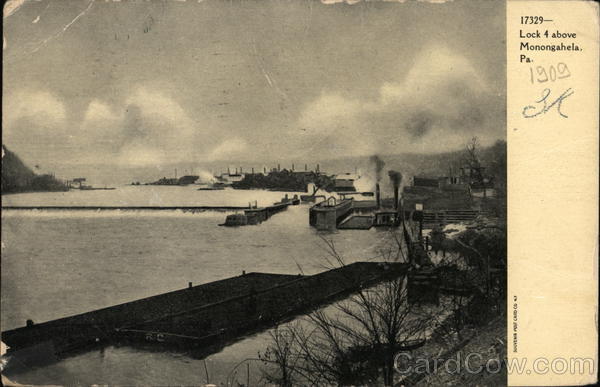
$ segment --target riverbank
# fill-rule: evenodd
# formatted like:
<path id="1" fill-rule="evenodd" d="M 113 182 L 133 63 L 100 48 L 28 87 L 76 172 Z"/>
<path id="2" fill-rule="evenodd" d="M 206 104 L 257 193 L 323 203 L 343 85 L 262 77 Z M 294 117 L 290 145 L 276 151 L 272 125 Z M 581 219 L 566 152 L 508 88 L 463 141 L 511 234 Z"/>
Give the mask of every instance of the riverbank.
<path id="1" fill-rule="evenodd" d="M 455 365 L 447 362 L 452 365 L 447 368 L 441 362 L 436 369 L 432 369 L 413 386 L 425 387 L 433 385 L 454 386 L 496 386 L 507 385 L 507 371 L 502 360 L 506 358 L 506 318 L 504 314 L 479 327 L 466 327 L 461 330 L 460 335 L 461 339 L 455 334 L 441 338 L 424 347 L 423 350 L 438 355 L 437 348 L 449 347 L 450 349 L 439 357 L 454 361 L 451 359 L 460 359 L 462 365 L 459 372 L 453 372 Z M 464 363 L 468 355 L 470 370 L 480 370 L 480 372 L 468 372 Z M 488 363 L 490 368 L 485 368 Z"/>

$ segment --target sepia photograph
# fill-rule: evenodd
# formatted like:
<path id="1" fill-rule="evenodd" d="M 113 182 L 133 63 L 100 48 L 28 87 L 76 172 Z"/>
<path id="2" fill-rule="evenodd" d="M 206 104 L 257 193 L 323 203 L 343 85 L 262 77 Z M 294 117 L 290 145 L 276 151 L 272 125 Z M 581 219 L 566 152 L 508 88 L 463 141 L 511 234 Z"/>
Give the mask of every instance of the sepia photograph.
<path id="1" fill-rule="evenodd" d="M 507 325 L 507 114 L 506 1 L 481 0 L 421 0 L 391 1 L 321 0 L 10 0 L 4 5 L 2 91 L 1 372 L 3 385 L 294 386 L 507 386 Z"/>

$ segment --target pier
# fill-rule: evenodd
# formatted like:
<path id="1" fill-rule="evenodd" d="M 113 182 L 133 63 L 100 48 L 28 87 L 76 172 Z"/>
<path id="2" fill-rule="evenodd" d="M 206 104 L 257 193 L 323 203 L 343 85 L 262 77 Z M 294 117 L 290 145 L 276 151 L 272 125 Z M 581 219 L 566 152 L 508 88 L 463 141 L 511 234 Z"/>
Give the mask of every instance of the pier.
<path id="1" fill-rule="evenodd" d="M 231 227 L 236 226 L 255 225 L 267 220 L 272 216 L 282 211 L 286 210 L 289 205 L 296 205 L 300 203 L 300 199 L 298 199 L 296 195 L 290 199 L 287 194 L 281 201 L 265 207 L 252 207 L 251 203 L 250 206 L 244 210 L 244 214 L 233 214 L 226 217 L 225 223 L 221 224 L 221 226 L 227 226 Z"/>
<path id="2" fill-rule="evenodd" d="M 95 344 L 115 342 L 154 343 L 158 345 L 175 345 L 184 348 L 218 344 L 260 329 L 268 329 L 280 322 L 324 305 L 367 286 L 406 274 L 409 265 L 401 263 L 359 262 L 310 276 L 257 273 L 244 273 L 239 276 L 196 286 L 189 285 L 184 289 L 64 318 L 37 324 L 32 321 L 27 321 L 27 326 L 2 332 L 2 339 L 10 348 L 10 353 L 41 345 L 51 349 L 56 355 Z"/>
<path id="3" fill-rule="evenodd" d="M 257 224 L 265 221 L 275 214 L 280 212 L 286 210 L 291 203 L 278 203 L 270 206 L 250 209 L 246 209 L 244 212 L 247 218 L 248 224 Z"/>

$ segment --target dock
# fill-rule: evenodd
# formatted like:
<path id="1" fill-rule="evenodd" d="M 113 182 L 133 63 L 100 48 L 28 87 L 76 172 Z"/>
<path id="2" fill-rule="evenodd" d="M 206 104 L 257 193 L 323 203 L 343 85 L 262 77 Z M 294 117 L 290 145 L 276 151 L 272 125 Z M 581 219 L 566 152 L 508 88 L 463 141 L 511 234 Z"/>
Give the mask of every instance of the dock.
<path id="1" fill-rule="evenodd" d="M 423 221 L 424 227 L 429 228 L 438 225 L 445 225 L 455 223 L 462 223 L 474 221 L 479 215 L 489 216 L 489 214 L 478 210 L 468 209 L 449 209 L 447 210 L 431 210 L 423 212 Z"/>
<path id="2" fill-rule="evenodd" d="M 374 221 L 374 217 L 371 215 L 351 214 L 337 225 L 337 229 L 343 229 L 368 230 L 373 227 Z"/>
<path id="3" fill-rule="evenodd" d="M 330 198 L 314 205 L 309 210 L 309 224 L 319 230 L 335 230 L 337 226 L 352 210 L 353 199 L 346 199 L 339 201 L 332 197 Z"/>
<path id="4" fill-rule="evenodd" d="M 27 326 L 2 332 L 2 341 L 9 346 L 10 353 L 42 345 L 51 349 L 56 355 L 93 345 L 123 342 L 176 346 L 186 348 L 219 344 L 261 329 L 267 329 L 281 322 L 324 305 L 367 286 L 406 274 L 409 266 L 403 263 L 358 262 L 343 267 L 330 270 L 312 276 L 259 273 L 245 273 L 239 276 L 195 286 L 190 283 L 187 288 L 56 320 L 41 323 L 27 322 Z"/>
<path id="5" fill-rule="evenodd" d="M 258 224 L 269 219 L 272 216 L 282 211 L 286 210 L 291 203 L 277 203 L 270 206 L 263 207 L 250 209 L 245 209 L 244 213 L 247 218 L 249 224 Z"/>
<path id="6" fill-rule="evenodd" d="M 295 194 L 293 198 L 288 198 L 287 193 L 281 201 L 269 206 L 261 207 L 254 207 L 250 206 L 244 210 L 244 214 L 233 214 L 226 217 L 225 223 L 219 225 L 222 226 L 226 226 L 230 227 L 252 225 L 257 225 L 267 220 L 274 215 L 287 209 L 291 205 L 297 205 L 300 203 L 300 199 Z"/>

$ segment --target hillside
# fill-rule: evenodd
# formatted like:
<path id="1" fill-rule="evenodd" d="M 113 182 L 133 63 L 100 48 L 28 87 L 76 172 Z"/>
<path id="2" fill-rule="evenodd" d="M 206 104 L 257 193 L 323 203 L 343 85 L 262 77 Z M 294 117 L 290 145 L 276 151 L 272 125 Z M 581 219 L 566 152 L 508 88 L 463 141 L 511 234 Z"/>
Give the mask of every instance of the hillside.
<path id="1" fill-rule="evenodd" d="M 30 168 L 25 165 L 17 155 L 2 145 L 2 162 L 1 185 L 1 190 L 2 194 L 9 193 L 24 192 L 47 191 L 65 191 L 68 189 L 67 185 L 55 178 L 54 176 L 46 174 L 39 175 L 34 173 Z"/>
<path id="2" fill-rule="evenodd" d="M 327 154 L 323 154 L 317 159 L 284 159 L 253 161 L 249 160 L 236 160 L 201 162 L 191 162 L 143 166 L 103 164 L 55 163 L 46 162 L 45 167 L 54 171 L 61 176 L 85 176 L 92 185 L 116 185 L 129 184 L 133 181 L 154 181 L 163 176 L 174 177 L 176 169 L 180 175 L 191 174 L 206 176 L 226 172 L 228 167 L 236 168 L 243 167 L 243 172 L 250 172 L 254 167 L 256 171 L 270 170 L 280 164 L 282 169 L 290 169 L 294 163 L 296 170 L 303 171 L 306 163 L 309 171 L 315 169 L 317 163 L 320 163 L 320 170 L 328 174 L 354 172 L 355 168 L 369 181 L 374 179 L 375 171 L 369 156 L 363 156 L 329 159 Z M 401 172 L 406 181 L 414 175 L 436 176 L 447 175 L 451 166 L 453 173 L 458 173 L 465 154 L 464 149 L 451 152 L 430 154 L 411 153 L 379 156 L 385 162 L 384 171 L 391 169 Z M 506 142 L 498 141 L 495 145 L 480 148 L 480 157 L 482 165 L 486 167 L 486 173 L 495 177 L 495 186 L 500 191 L 505 191 L 506 173 Z M 387 172 L 383 172 L 382 188 L 389 192 Z M 365 183 L 361 190 L 374 190 L 374 181 L 372 185 Z"/>
<path id="3" fill-rule="evenodd" d="M 410 153 L 391 155 L 378 155 L 385 164 L 382 170 L 397 170 L 407 179 L 414 176 L 447 176 L 451 174 L 455 175 L 460 173 L 460 167 L 464 166 L 464 162 L 466 155 L 466 150 L 459 150 L 450 152 L 430 154 Z M 486 175 L 493 176 L 499 190 L 504 190 L 506 179 L 506 141 L 498 141 L 490 147 L 481 147 L 477 153 L 483 167 L 484 165 Z M 368 175 L 374 175 L 374 166 L 367 155 L 360 157 L 352 157 L 322 161 L 321 166 L 323 171 L 334 173 L 347 172 L 353 172 L 355 168 Z M 387 183 L 387 173 L 384 173 L 383 185 Z"/>

